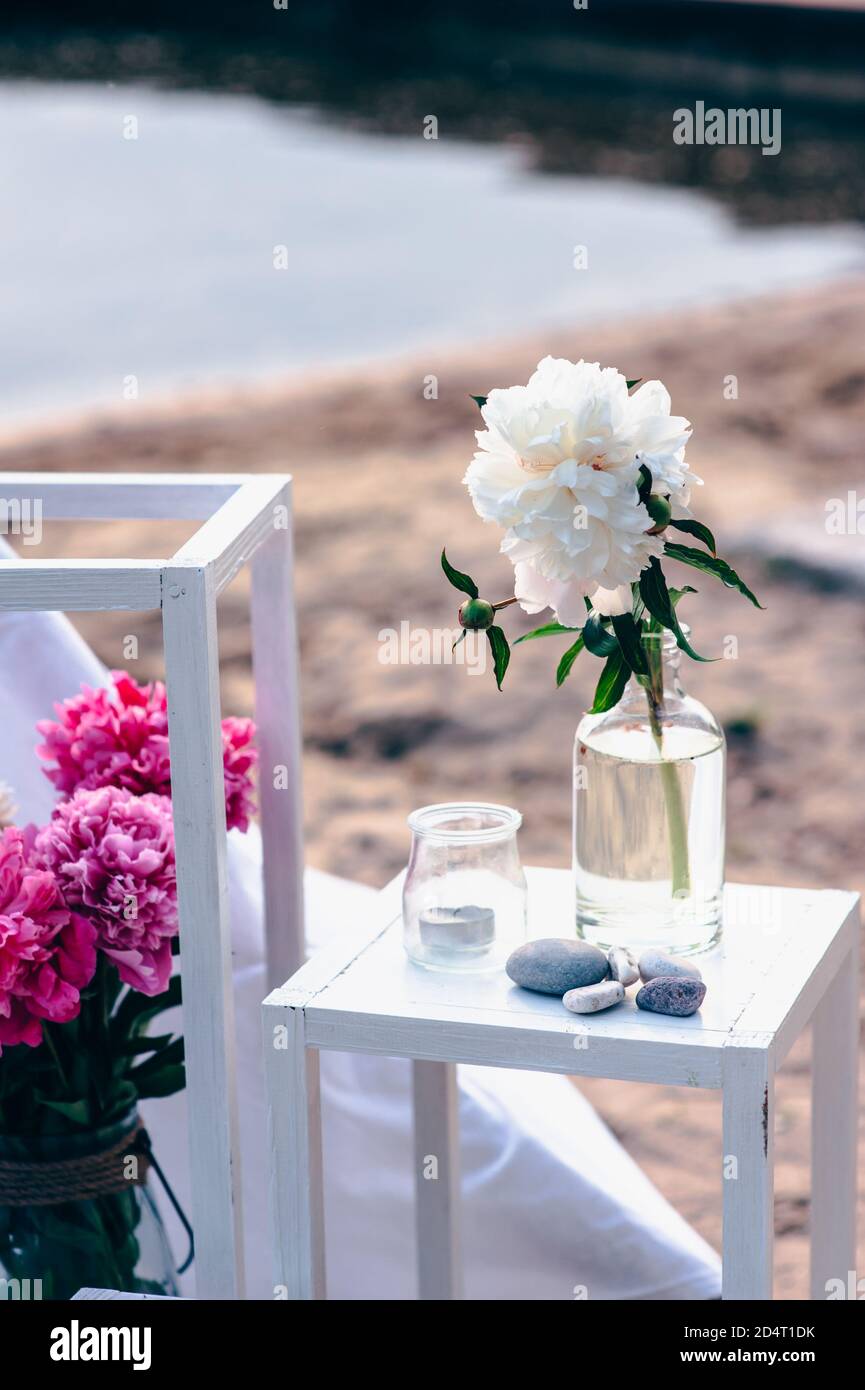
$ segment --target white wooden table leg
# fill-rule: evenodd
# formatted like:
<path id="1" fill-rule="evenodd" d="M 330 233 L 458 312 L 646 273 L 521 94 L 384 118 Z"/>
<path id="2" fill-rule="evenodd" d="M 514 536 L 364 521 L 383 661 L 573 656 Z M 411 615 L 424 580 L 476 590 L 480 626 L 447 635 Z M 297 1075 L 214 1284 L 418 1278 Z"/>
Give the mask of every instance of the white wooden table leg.
<path id="1" fill-rule="evenodd" d="M 771 1300 L 773 1284 L 774 1108 L 774 1071 L 772 1054 L 768 1047 L 731 1044 L 723 1050 L 723 1243 L 722 1298 L 730 1300 Z"/>
<path id="2" fill-rule="evenodd" d="M 227 1299 L 243 1297 L 243 1254 L 240 1199 L 239 1144 L 235 1087 L 234 1022 L 226 865 L 226 820 L 221 736 L 215 598 L 210 568 L 191 565 L 167 568 L 163 581 L 163 626 L 177 875 L 192 1186 L 192 1208 L 196 1250 L 196 1290 L 198 1298 Z"/>
<path id="3" fill-rule="evenodd" d="M 459 1232 L 460 1178 L 458 1111 L 458 1092 L 455 1066 L 451 1063 L 421 1060 L 413 1062 L 413 1087 L 418 1277 L 420 1300 L 456 1300 L 462 1298 L 462 1274 Z"/>
<path id="4" fill-rule="evenodd" d="M 304 959 L 303 873 L 300 706 L 296 621 L 293 590 L 293 558 L 290 485 L 286 485 L 274 510 L 274 531 L 253 556 L 251 602 L 253 658 L 256 693 L 257 738 L 260 757 L 258 782 L 262 841 L 268 987 L 274 990 L 299 969 Z"/>
<path id="5" fill-rule="evenodd" d="M 305 1047 L 303 1009 L 266 1007 L 263 1014 L 264 1036 L 263 1040 L 268 1102 L 268 1131 L 270 1155 L 270 1198 L 274 1237 L 274 1296 L 295 1300 L 325 1299 L 324 1231 L 320 1103 L 318 1050 Z"/>
<path id="6" fill-rule="evenodd" d="M 835 1279 L 847 1290 L 849 1273 L 856 1269 L 856 1213 L 858 1096 L 857 1092 L 859 1015 L 857 952 L 852 950 L 814 1012 L 812 1028 L 812 1192 L 811 1215 L 811 1297 L 824 1301 Z"/>

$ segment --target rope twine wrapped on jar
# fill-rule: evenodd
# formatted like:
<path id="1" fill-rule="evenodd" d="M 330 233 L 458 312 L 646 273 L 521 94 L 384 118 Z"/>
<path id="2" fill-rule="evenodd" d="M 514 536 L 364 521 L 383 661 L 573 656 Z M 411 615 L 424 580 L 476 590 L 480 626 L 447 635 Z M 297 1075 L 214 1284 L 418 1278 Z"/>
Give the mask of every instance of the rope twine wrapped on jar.
<path id="1" fill-rule="evenodd" d="M 125 1190 L 131 1185 L 142 1185 L 145 1181 L 151 1158 L 149 1137 L 140 1119 L 136 1119 L 132 1127 L 109 1147 L 88 1155 L 55 1160 L 14 1159 L 0 1158 L 0 1207 L 36 1207 L 93 1199 Z"/>

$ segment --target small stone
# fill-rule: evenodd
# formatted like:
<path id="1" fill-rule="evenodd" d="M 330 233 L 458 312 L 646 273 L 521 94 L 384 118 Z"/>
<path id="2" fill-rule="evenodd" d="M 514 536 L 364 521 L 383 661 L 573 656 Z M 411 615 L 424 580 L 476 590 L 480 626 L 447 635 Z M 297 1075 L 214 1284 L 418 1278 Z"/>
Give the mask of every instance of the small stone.
<path id="1" fill-rule="evenodd" d="M 640 955 L 638 965 L 640 978 L 646 983 L 657 977 L 667 977 L 686 978 L 699 981 L 703 978 L 698 968 L 687 961 L 657 950 L 647 950 Z"/>
<path id="2" fill-rule="evenodd" d="M 534 991 L 561 997 L 568 991 L 597 983 L 606 978 L 608 971 L 607 958 L 601 950 L 590 943 L 572 938 L 544 938 L 530 941 L 516 949 L 508 958 L 505 968 L 510 979 L 517 985 Z"/>
<path id="3" fill-rule="evenodd" d="M 653 978 L 640 989 L 636 996 L 637 1007 L 643 1010 L 676 1017 L 686 1017 L 692 1015 L 700 1008 L 706 993 L 706 985 L 702 981 L 683 977 L 671 977 L 659 976 Z"/>
<path id="4" fill-rule="evenodd" d="M 596 1013 L 622 1002 L 625 997 L 625 990 L 623 984 L 615 980 L 605 980 L 595 984 L 570 990 L 564 996 L 562 1002 L 567 1009 L 574 1013 L 583 1014 Z"/>
<path id="5" fill-rule="evenodd" d="M 639 977 L 639 972 L 637 964 L 632 954 L 623 947 L 613 947 L 607 952 L 611 978 L 626 987 L 636 982 Z"/>

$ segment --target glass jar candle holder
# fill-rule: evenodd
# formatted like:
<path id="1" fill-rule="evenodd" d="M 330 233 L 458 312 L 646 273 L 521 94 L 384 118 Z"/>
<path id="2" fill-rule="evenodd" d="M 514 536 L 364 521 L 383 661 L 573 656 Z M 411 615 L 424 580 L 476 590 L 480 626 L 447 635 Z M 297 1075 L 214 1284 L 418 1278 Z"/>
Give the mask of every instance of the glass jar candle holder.
<path id="1" fill-rule="evenodd" d="M 519 812 L 508 807 L 484 803 L 453 803 L 423 807 L 408 817 L 412 843 L 403 896 L 404 945 L 409 958 L 426 968 L 445 971 L 486 971 L 500 968 L 513 950 L 527 939 L 527 886 L 517 847 L 517 832 L 523 820 Z"/>

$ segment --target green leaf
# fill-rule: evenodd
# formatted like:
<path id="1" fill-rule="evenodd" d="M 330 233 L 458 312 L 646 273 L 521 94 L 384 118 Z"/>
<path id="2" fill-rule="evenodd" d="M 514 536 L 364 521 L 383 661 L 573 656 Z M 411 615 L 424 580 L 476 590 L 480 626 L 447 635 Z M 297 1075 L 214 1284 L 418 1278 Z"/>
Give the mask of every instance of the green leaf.
<path id="1" fill-rule="evenodd" d="M 139 1099 L 166 1097 L 184 1089 L 185 1085 L 185 1066 L 178 1064 L 150 1074 L 135 1082 Z M 136 1073 L 132 1072 L 132 1077 L 135 1078 Z"/>
<path id="2" fill-rule="evenodd" d="M 616 649 L 607 660 L 596 687 L 593 704 L 590 713 L 603 713 L 614 707 L 621 698 L 630 675 L 630 668 L 617 644 Z"/>
<path id="3" fill-rule="evenodd" d="M 473 598 L 478 598 L 479 592 L 477 585 L 469 576 L 455 569 L 447 560 L 445 549 L 442 549 L 441 564 L 444 572 L 450 583 L 457 589 L 468 594 Z"/>
<path id="4" fill-rule="evenodd" d="M 104 1124 L 110 1124 L 125 1114 L 138 1100 L 136 1089 L 128 1080 L 123 1080 L 114 1086 L 111 1093 L 109 1104 L 103 1119 Z"/>
<path id="5" fill-rule="evenodd" d="M 694 548 L 667 541 L 664 552 L 671 558 L 718 577 L 726 586 L 735 588 L 745 596 L 756 607 L 763 608 L 753 593 L 729 565 L 717 556 L 711 556 Z"/>
<path id="6" fill-rule="evenodd" d="M 113 1044 L 117 1044 L 128 1037 L 143 1034 L 152 1019 L 165 1010 L 178 1006 L 182 1001 L 182 991 L 180 975 L 173 975 L 166 990 L 155 996 L 149 996 L 134 990 L 128 989 L 110 1021 L 110 1030 Z"/>
<path id="7" fill-rule="evenodd" d="M 630 390 L 641 382 L 644 378 L 637 378 L 635 379 L 627 379 L 626 381 L 627 389 Z"/>
<path id="8" fill-rule="evenodd" d="M 487 399 L 487 395 L 471 395 L 470 398 L 478 405 L 479 409 L 482 409 L 486 403 Z"/>
<path id="9" fill-rule="evenodd" d="M 642 571 L 640 577 L 640 591 L 649 612 L 666 628 L 674 633 L 678 646 L 694 659 L 701 662 L 710 660 L 699 655 L 691 646 L 684 634 L 676 614 L 675 607 L 668 589 L 665 577 L 657 558 L 653 557 L 649 566 Z"/>
<path id="10" fill-rule="evenodd" d="M 605 658 L 617 649 L 618 645 L 616 637 L 607 631 L 597 616 L 590 616 L 585 623 L 582 633 L 586 649 L 595 656 Z"/>
<path id="11" fill-rule="evenodd" d="M 640 503 L 645 505 L 650 495 L 653 482 L 653 476 L 650 470 L 645 464 L 641 464 L 639 469 L 638 496 Z"/>
<path id="12" fill-rule="evenodd" d="M 170 1033 L 166 1034 L 133 1038 L 121 1044 L 119 1050 L 123 1056 L 135 1056 L 159 1051 L 170 1043 L 174 1035 Z"/>
<path id="13" fill-rule="evenodd" d="M 577 628 L 566 627 L 557 622 L 551 622 L 537 628 L 515 639 L 513 646 L 526 641 L 551 635 L 557 635 L 561 633 L 582 631 Z"/>
<path id="14" fill-rule="evenodd" d="M 631 613 L 613 616 L 611 620 L 621 651 L 631 670 L 637 674 L 648 675 L 648 668 L 645 654 L 641 641 L 641 630 Z"/>
<path id="15" fill-rule="evenodd" d="M 85 1099 L 79 1099 L 71 1101 L 58 1101 L 47 1099 L 41 1094 L 38 1098 L 41 1105 L 61 1115 L 65 1118 L 83 1127 L 88 1127 L 91 1121 L 89 1100 Z"/>
<path id="16" fill-rule="evenodd" d="M 683 596 L 687 594 L 694 594 L 698 592 L 696 589 L 689 585 L 685 585 L 680 588 L 670 587 L 668 591 L 672 602 L 675 607 Z"/>
<path id="17" fill-rule="evenodd" d="M 181 1036 L 162 1048 L 154 1055 L 144 1062 L 132 1069 L 128 1074 L 129 1080 L 139 1088 L 141 1080 L 162 1072 L 167 1067 L 183 1063 L 184 1057 L 184 1041 Z"/>
<path id="18" fill-rule="evenodd" d="M 562 656 L 557 667 L 556 678 L 557 687 L 561 686 L 568 676 L 577 657 L 584 647 L 584 641 L 582 633 L 573 644 Z"/>
<path id="19" fill-rule="evenodd" d="M 487 629 L 487 634 L 493 656 L 495 676 L 498 689 L 502 690 L 502 684 L 510 659 L 510 651 L 507 639 L 503 629 L 494 625 Z"/>
<path id="20" fill-rule="evenodd" d="M 101 995 L 100 1006 L 105 1011 L 105 1015 L 110 1017 L 111 1013 L 124 986 L 116 967 L 109 965 L 105 957 L 102 969 L 96 973 L 100 984 L 99 994 Z"/>
<path id="21" fill-rule="evenodd" d="M 710 529 L 702 523 L 692 519 L 670 519 L 669 526 L 696 537 L 704 543 L 715 557 L 717 553 L 717 548 L 714 536 Z"/>

